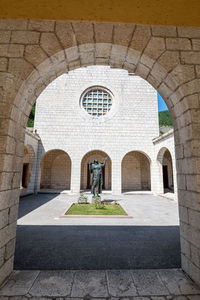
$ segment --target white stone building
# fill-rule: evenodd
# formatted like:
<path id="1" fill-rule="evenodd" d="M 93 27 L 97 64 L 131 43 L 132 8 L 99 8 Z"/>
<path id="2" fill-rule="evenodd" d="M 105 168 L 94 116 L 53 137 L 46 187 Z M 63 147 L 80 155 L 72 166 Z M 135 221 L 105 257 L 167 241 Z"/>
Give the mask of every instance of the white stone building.
<path id="1" fill-rule="evenodd" d="M 97 158 L 101 163 L 107 155 L 108 159 L 104 172 L 104 178 L 103 189 L 110 191 L 114 194 L 129 191 L 150 190 L 155 193 L 163 193 L 165 188 L 176 190 L 176 177 L 173 130 L 159 137 L 158 111 L 157 104 L 157 93 L 153 87 L 140 77 L 123 70 L 102 66 L 91 66 L 71 71 L 55 79 L 42 93 L 37 100 L 34 128 L 38 131 L 36 137 L 27 131 L 25 143 L 24 169 L 22 179 L 23 193 L 37 192 L 44 189 L 67 190 L 77 194 L 80 190 L 86 190 L 90 188 L 90 176 L 87 162 Z M 27 150 L 29 145 L 33 145 L 34 161 L 27 167 L 28 161 Z M 34 143 L 38 143 L 37 148 Z"/>

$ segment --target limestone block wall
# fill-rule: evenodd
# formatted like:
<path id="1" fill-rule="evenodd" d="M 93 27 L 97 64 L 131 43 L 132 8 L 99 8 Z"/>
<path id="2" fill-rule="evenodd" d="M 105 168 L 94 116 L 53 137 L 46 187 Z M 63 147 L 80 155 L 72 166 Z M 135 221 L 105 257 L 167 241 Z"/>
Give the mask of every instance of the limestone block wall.
<path id="1" fill-rule="evenodd" d="M 40 180 L 40 188 L 43 189 L 65 189 L 69 190 L 70 188 L 71 176 L 71 161 L 69 157 L 64 151 L 58 150 L 52 150 L 54 151 L 50 151 L 46 154 L 44 156 L 40 164 L 41 179 Z"/>
<path id="2" fill-rule="evenodd" d="M 146 158 L 144 154 L 137 152 L 130 152 L 123 158 L 122 165 L 122 190 L 124 191 L 137 190 L 149 190 L 151 187 L 150 180 L 151 182 L 150 175 L 150 161 L 149 163 L 147 156 Z"/>
<path id="3" fill-rule="evenodd" d="M 114 156 L 120 165 L 123 158 L 126 153 L 134 150 L 139 151 L 148 152 L 147 155 L 153 159 L 154 147 L 152 140 L 158 133 L 157 93 L 148 83 L 138 76 L 130 76 L 127 71 L 103 66 L 92 66 L 85 68 L 81 68 L 67 73 L 59 77 L 50 84 L 37 99 L 35 123 L 35 127 L 41 139 L 42 145 L 44 152 L 54 149 L 61 149 L 67 153 L 72 158 L 72 165 L 77 163 L 78 169 L 85 154 L 92 150 L 98 150 L 103 151 L 110 157 L 113 166 L 115 163 Z M 106 115 L 101 117 L 91 117 L 81 106 L 81 94 L 88 88 L 93 86 L 98 86 L 107 88 L 112 95 L 113 105 L 110 112 Z M 82 188 L 85 183 L 81 179 L 80 170 L 75 177 L 77 182 L 72 182 L 72 190 L 78 193 L 82 181 Z M 113 176 L 112 183 L 112 188 L 114 193 L 117 185 Z M 114 175 L 120 177 L 121 182 L 121 172 Z M 111 181 L 106 186 L 111 188 Z"/>
<path id="4" fill-rule="evenodd" d="M 71 172 L 71 164 L 70 160 L 66 159 L 65 153 L 56 157 L 52 164 L 51 177 L 51 187 L 55 189 L 57 188 L 66 189 L 70 190 Z"/>
<path id="5" fill-rule="evenodd" d="M 60 75 L 80 67 L 101 64 L 117 68 L 121 68 L 136 74 L 149 82 L 160 94 L 165 99 L 173 119 L 174 127 L 180 223 L 182 267 L 186 273 L 198 283 L 200 283 L 200 262 L 199 258 L 200 246 L 200 200 L 200 170 L 199 166 L 200 156 L 199 130 L 200 124 L 199 112 L 200 108 L 200 69 L 199 65 L 200 57 L 199 51 L 200 27 L 168 26 L 156 26 L 120 23 L 83 22 L 60 21 L 50 20 L 0 19 L 1 36 L 0 41 L 0 113 L 1 117 L 0 140 L 0 245 L 1 258 L 0 265 L 0 284 L 10 275 L 13 268 L 14 247 L 16 232 L 16 222 L 18 211 L 19 190 L 23 158 L 25 129 L 28 116 L 35 101 L 48 84 Z M 112 181 L 115 191 L 121 191 L 121 163 L 117 154 L 112 154 Z M 73 190 L 78 190 L 80 186 L 76 179 L 78 173 L 80 177 L 80 161 L 78 157 L 72 157 L 72 182 Z M 157 176 L 159 168 L 156 159 L 151 161 L 151 180 L 152 190 L 157 187 Z M 109 154 L 109 149 L 103 150 Z M 137 149 L 128 149 L 128 152 Z M 51 145 L 55 150 L 55 145 Z M 117 132 L 115 137 L 117 141 Z"/>

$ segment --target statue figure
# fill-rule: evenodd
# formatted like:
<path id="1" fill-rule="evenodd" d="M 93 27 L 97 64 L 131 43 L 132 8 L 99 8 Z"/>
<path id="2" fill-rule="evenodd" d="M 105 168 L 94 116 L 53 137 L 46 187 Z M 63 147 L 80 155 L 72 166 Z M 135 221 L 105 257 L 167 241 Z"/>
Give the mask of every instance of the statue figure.
<path id="1" fill-rule="evenodd" d="M 91 192 L 93 195 L 93 197 L 98 197 L 99 195 L 102 191 L 103 179 L 103 175 L 102 171 L 103 167 L 105 167 L 108 157 L 106 157 L 104 161 L 104 163 L 99 163 L 97 159 L 96 160 L 95 158 L 93 163 L 89 161 L 88 163 L 89 165 L 89 169 L 91 173 Z"/>

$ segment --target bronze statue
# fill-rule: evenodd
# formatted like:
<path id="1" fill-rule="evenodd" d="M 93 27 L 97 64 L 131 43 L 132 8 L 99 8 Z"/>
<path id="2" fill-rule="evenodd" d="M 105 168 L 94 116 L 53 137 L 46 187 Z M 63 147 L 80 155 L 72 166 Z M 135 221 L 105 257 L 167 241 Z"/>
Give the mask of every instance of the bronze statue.
<path id="1" fill-rule="evenodd" d="M 91 192 L 94 196 L 95 197 L 99 195 L 102 191 L 103 179 L 103 174 L 102 170 L 104 166 L 105 167 L 108 157 L 106 157 L 104 161 L 104 163 L 99 163 L 97 159 L 96 160 L 95 158 L 93 163 L 89 161 L 88 163 L 89 165 L 89 169 L 91 173 Z"/>

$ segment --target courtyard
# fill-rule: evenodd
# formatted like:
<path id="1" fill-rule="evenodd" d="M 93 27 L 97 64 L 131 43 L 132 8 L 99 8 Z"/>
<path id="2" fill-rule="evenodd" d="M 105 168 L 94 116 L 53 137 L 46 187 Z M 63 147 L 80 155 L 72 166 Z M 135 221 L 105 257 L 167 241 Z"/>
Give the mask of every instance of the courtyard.
<path id="1" fill-rule="evenodd" d="M 64 212 L 70 207 L 73 202 L 77 202 L 78 195 L 60 194 L 41 194 L 33 195 L 21 198 L 20 202 L 15 257 L 15 269 L 22 270 L 53 270 L 57 269 L 74 270 L 85 270 L 126 269 L 145 269 L 180 268 L 180 252 L 178 210 L 177 202 L 163 197 L 155 196 L 147 192 L 144 194 L 123 194 L 120 196 L 114 196 L 108 193 L 102 195 L 102 199 L 116 199 L 128 214 L 130 218 L 116 217 L 73 217 L 62 218 Z"/>
<path id="2" fill-rule="evenodd" d="M 78 195 L 60 194 L 40 194 L 23 197 L 20 201 L 15 258 L 15 269 L 6 285 L 0 291 L 0 297 L 4 299 L 20 296 L 26 298 L 48 297 L 53 298 L 67 297 L 72 299 L 109 298 L 116 299 L 130 297 L 136 300 L 164 300 L 168 299 L 191 300 L 197 300 L 200 296 L 200 290 L 180 269 L 180 250 L 179 239 L 178 206 L 177 202 L 171 199 L 157 196 L 147 192 L 142 194 L 131 193 L 114 196 L 108 193 L 102 195 L 102 199 L 117 200 L 128 214 L 130 218 L 94 217 L 76 217 L 62 218 L 63 214 L 72 203 L 77 201 Z"/>

